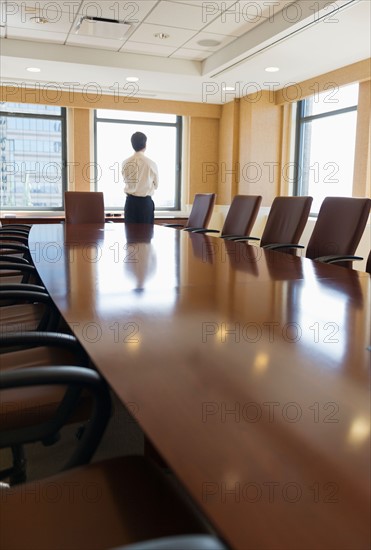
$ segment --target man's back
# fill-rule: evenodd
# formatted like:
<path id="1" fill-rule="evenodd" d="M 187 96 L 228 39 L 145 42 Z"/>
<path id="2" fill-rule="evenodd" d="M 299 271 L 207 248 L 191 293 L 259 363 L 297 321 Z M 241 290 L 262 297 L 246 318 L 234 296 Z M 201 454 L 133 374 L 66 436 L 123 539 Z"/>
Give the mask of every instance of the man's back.
<path id="1" fill-rule="evenodd" d="M 136 196 L 152 196 L 157 188 L 158 186 L 158 174 L 157 165 L 150 159 L 141 152 L 136 152 L 122 163 L 122 173 L 125 183 L 125 193 Z"/>

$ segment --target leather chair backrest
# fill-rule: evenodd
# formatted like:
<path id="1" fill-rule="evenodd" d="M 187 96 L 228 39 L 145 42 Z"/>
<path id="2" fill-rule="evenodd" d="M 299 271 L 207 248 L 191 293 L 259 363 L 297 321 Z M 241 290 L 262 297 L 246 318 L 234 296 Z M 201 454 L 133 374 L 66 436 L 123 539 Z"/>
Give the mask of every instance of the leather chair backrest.
<path id="1" fill-rule="evenodd" d="M 204 194 L 195 194 L 194 200 L 191 212 L 187 223 L 185 227 L 202 228 L 207 228 L 208 224 L 210 220 L 215 202 L 216 194 L 212 193 L 206 193 Z"/>
<path id="2" fill-rule="evenodd" d="M 65 213 L 66 223 L 79 223 L 83 224 L 90 223 L 105 223 L 104 203 L 103 192 L 74 192 L 70 191 L 65 193 Z"/>
<path id="3" fill-rule="evenodd" d="M 366 272 L 368 272 L 371 276 L 371 251 L 370 251 L 366 264 Z"/>
<path id="4" fill-rule="evenodd" d="M 222 231 L 222 235 L 234 235 L 249 236 L 251 230 L 255 222 L 259 209 L 262 200 L 262 196 L 236 195 L 233 199 L 226 217 Z"/>
<path id="5" fill-rule="evenodd" d="M 315 226 L 308 244 L 306 255 L 308 258 L 313 259 L 323 256 L 330 255 L 353 255 L 355 252 L 363 233 L 370 212 L 371 200 L 367 198 L 337 197 L 326 197 L 322 203 Z"/>
<path id="6" fill-rule="evenodd" d="M 276 197 L 273 202 L 268 217 L 261 239 L 261 246 L 272 244 L 298 244 L 300 238 L 302 234 L 308 219 L 312 202 L 312 197 L 288 197 Z"/>

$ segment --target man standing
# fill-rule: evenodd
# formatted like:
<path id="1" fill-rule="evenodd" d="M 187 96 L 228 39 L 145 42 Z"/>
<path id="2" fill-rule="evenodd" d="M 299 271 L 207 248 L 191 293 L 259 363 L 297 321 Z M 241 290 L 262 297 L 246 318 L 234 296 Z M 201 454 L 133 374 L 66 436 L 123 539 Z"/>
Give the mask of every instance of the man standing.
<path id="1" fill-rule="evenodd" d="M 135 153 L 123 162 L 122 169 L 122 173 L 125 184 L 124 190 L 127 195 L 125 206 L 125 222 L 130 223 L 154 223 L 154 203 L 152 199 L 154 192 L 158 187 L 158 171 L 157 164 L 144 155 L 146 148 L 147 139 L 146 135 L 140 132 L 135 132 L 130 139 Z"/>

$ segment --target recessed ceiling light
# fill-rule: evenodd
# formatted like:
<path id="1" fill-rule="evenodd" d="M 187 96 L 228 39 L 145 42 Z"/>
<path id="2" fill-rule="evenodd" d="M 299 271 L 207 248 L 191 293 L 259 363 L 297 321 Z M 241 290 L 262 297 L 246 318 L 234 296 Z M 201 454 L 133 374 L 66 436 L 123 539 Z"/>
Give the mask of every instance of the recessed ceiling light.
<path id="1" fill-rule="evenodd" d="M 211 39 L 203 39 L 197 42 L 197 44 L 201 46 L 208 47 L 215 47 L 221 44 L 221 42 L 217 40 Z"/>
<path id="2" fill-rule="evenodd" d="M 280 70 L 279 67 L 276 67 L 272 66 L 270 67 L 266 67 L 265 70 L 266 72 L 275 73 L 273 72 L 278 72 Z"/>
<path id="3" fill-rule="evenodd" d="M 131 77 L 127 77 L 126 80 L 128 82 L 138 82 L 139 80 L 139 78 L 137 77 L 133 76 Z"/>
<path id="4" fill-rule="evenodd" d="M 36 72 L 41 72 L 41 69 L 36 67 L 28 67 L 25 69 L 29 72 L 38 73 Z"/>
<path id="5" fill-rule="evenodd" d="M 170 35 L 162 32 L 154 34 L 155 37 L 161 39 L 161 40 L 169 38 Z"/>
<path id="6" fill-rule="evenodd" d="M 30 20 L 31 21 L 38 24 L 45 24 L 49 22 L 50 21 L 46 18 L 41 16 L 34 16 L 36 17 L 31 17 Z"/>

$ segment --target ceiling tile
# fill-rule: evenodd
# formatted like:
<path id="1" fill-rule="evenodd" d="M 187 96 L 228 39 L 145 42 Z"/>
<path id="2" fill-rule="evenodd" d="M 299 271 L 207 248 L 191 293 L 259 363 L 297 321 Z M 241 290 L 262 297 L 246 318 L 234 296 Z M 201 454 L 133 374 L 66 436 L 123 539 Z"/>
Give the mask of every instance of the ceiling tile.
<path id="1" fill-rule="evenodd" d="M 175 46 L 167 46 L 150 44 L 127 41 L 120 51 L 122 53 L 128 52 L 141 54 L 154 55 L 160 56 L 167 57 L 172 54 L 175 50 Z"/>
<path id="2" fill-rule="evenodd" d="M 204 11 L 201 5 L 188 5 L 179 3 L 175 3 L 167 1 L 162 1 L 151 13 L 147 18 L 145 22 L 152 24 L 171 26 L 186 29 L 199 30 L 203 28 L 207 22 L 204 16 Z"/>
<path id="3" fill-rule="evenodd" d="M 8 17 L 8 23 L 10 18 L 16 17 L 24 23 L 28 21 L 30 17 L 37 15 L 44 17 L 50 21 L 55 23 L 59 21 L 62 13 L 68 16 L 68 20 L 72 24 L 76 16 L 80 3 L 79 1 L 69 0 L 55 0 L 51 1 L 47 0 L 24 0 L 21 2 L 7 2 L 6 12 Z"/>
<path id="4" fill-rule="evenodd" d="M 143 21 L 157 3 L 157 0 L 134 1 L 122 0 L 107 0 L 96 2 L 89 0 L 84 0 L 79 11 L 79 16 L 85 16 L 107 18 L 120 20 L 134 25 Z"/>
<path id="5" fill-rule="evenodd" d="M 214 52 L 203 50 L 205 51 L 191 49 L 181 48 L 175 51 L 171 56 L 172 58 L 176 58 L 185 59 L 196 61 L 201 61 L 203 60 L 213 53 Z"/>
<path id="6" fill-rule="evenodd" d="M 48 22 L 42 24 L 35 22 L 34 18 L 43 13 L 47 14 L 46 10 L 38 12 L 25 13 L 22 9 L 16 13 L 10 15 L 8 10 L 7 21 L 7 25 L 10 27 L 17 27 L 23 29 L 25 33 L 31 30 L 38 32 L 65 33 L 67 34 L 71 27 L 73 21 L 69 14 L 64 12 L 59 12 L 56 10 L 52 11 L 48 11 L 49 14 L 47 18 Z M 46 17 L 46 15 L 42 15 L 42 17 Z M 53 3 L 49 2 L 50 6 Z"/>
<path id="7" fill-rule="evenodd" d="M 242 35 L 248 32 L 262 22 L 268 20 L 265 18 L 259 18 L 259 21 L 254 23 L 238 17 L 225 17 L 226 13 L 220 16 L 206 27 L 204 28 L 204 32 L 208 32 L 225 35 L 231 35 L 237 37 Z"/>
<path id="8" fill-rule="evenodd" d="M 73 34 L 71 33 L 68 38 L 66 42 L 67 45 L 71 45 L 99 49 L 118 51 L 121 46 L 122 42 L 117 40 L 95 37 L 80 35 Z"/>
<path id="9" fill-rule="evenodd" d="M 50 15 L 53 11 L 64 12 L 69 12 L 74 8 L 76 13 L 78 7 L 79 7 L 81 0 L 28 0 L 16 1 L 8 0 L 8 7 L 7 9 L 9 12 L 14 10 L 18 11 L 22 11 L 26 12 L 29 8 L 30 9 L 34 8 L 38 10 L 42 9 L 46 12 L 50 11 Z"/>
<path id="10" fill-rule="evenodd" d="M 130 36 L 130 41 L 156 45 L 180 47 L 181 46 L 195 35 L 195 31 L 191 30 L 181 29 L 160 25 L 155 25 L 144 23 Z M 170 35 L 167 39 L 162 40 L 154 36 L 156 33 L 164 33 Z"/>
<path id="11" fill-rule="evenodd" d="M 7 38 L 13 38 L 23 40 L 37 41 L 44 42 L 58 43 L 63 44 L 65 40 L 66 35 L 63 33 L 57 33 L 46 31 L 42 31 L 17 27 L 7 27 Z"/>
<path id="12" fill-rule="evenodd" d="M 228 8 L 237 2 L 234 0 L 213 0 L 209 1 L 195 0 L 168 0 L 175 3 L 180 3 L 192 5 L 199 5 L 197 6 L 203 5 L 203 8 L 209 12 L 214 11 L 217 9 L 221 11 Z"/>
<path id="13" fill-rule="evenodd" d="M 264 2 L 260 2 L 248 0 L 238 0 L 231 10 L 238 10 L 245 20 L 248 22 L 256 23 L 263 17 L 267 18 L 272 17 L 283 9 L 290 4 L 291 4 L 296 0 L 264 0 Z"/>
<path id="14" fill-rule="evenodd" d="M 219 34 L 210 33 L 204 32 L 200 32 L 186 43 L 182 46 L 185 48 L 196 49 L 205 51 L 210 51 L 214 52 L 225 46 L 234 40 L 235 40 L 235 36 L 226 36 Z M 220 43 L 216 46 L 201 46 L 198 42 L 203 40 L 214 40 Z"/>

